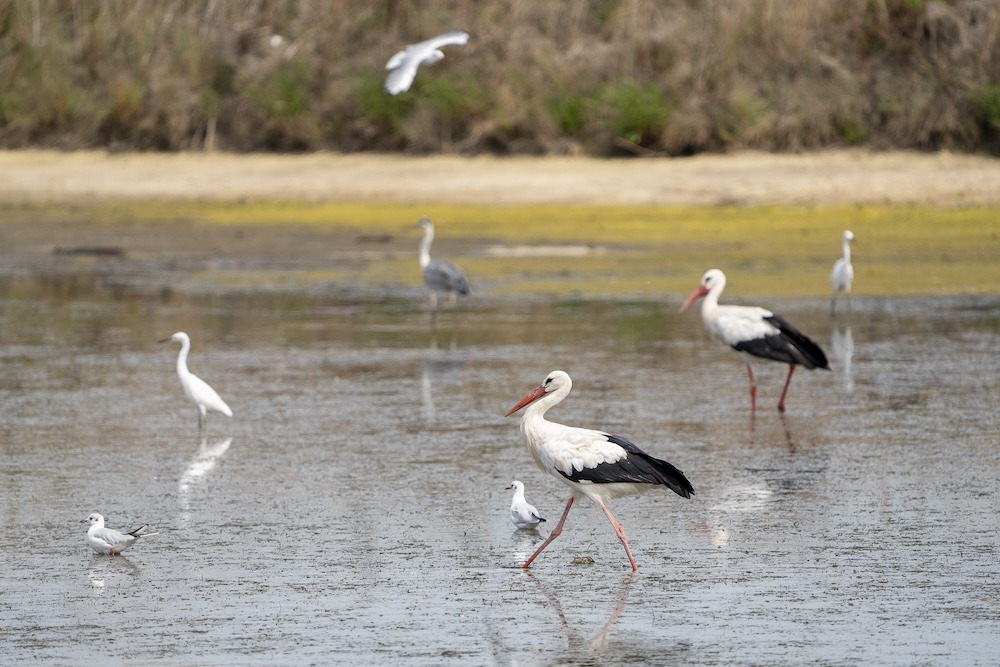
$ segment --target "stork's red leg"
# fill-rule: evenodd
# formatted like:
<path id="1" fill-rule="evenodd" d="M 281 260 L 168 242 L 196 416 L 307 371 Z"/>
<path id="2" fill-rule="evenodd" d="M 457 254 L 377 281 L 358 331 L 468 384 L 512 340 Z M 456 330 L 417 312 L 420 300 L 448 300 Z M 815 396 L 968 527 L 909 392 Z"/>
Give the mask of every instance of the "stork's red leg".
<path id="1" fill-rule="evenodd" d="M 778 411 L 783 413 L 785 410 L 785 404 L 784 406 L 785 399 L 795 367 L 795 364 L 789 364 L 789 370 L 784 387 L 778 406 Z"/>
<path id="2" fill-rule="evenodd" d="M 755 413 L 756 398 L 757 390 L 754 375 L 751 366 L 748 362 L 747 368 L 750 386 L 751 408 L 751 414 Z"/>
<path id="3" fill-rule="evenodd" d="M 543 550 L 557 537 L 561 534 L 563 526 L 566 520 L 570 510 L 575 500 L 575 496 L 571 496 L 567 503 L 563 513 L 558 523 L 546 539 L 540 546 L 528 559 L 521 567 L 523 569 L 528 569 L 530 565 Z"/>
<path id="4" fill-rule="evenodd" d="M 629 547 L 622 527 L 611 512 L 608 507 L 601 503 L 600 506 L 612 524 L 624 548 L 632 568 L 633 572 L 637 570 L 637 565 L 631 552 Z"/>

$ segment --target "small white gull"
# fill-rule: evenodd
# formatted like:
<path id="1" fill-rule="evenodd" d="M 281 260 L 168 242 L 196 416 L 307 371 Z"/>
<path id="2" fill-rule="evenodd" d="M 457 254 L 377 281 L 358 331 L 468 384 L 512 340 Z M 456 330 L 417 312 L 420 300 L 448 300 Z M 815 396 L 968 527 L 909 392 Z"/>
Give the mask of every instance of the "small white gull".
<path id="1" fill-rule="evenodd" d="M 425 64 L 429 65 L 438 62 L 444 58 L 444 53 L 439 49 L 444 46 L 459 45 L 465 45 L 469 39 L 469 33 L 462 30 L 458 30 L 445 33 L 427 40 L 411 45 L 393 55 L 386 64 L 386 69 L 390 70 L 384 85 L 385 92 L 391 95 L 396 95 L 407 91 L 412 84 L 419 66 Z"/>
<path id="2" fill-rule="evenodd" d="M 524 493 L 524 484 L 520 481 L 515 480 L 505 490 L 513 490 L 513 495 L 510 510 L 510 517 L 515 526 L 519 529 L 534 529 L 538 527 L 539 523 L 547 520 L 540 516 L 537 509 L 526 501 Z"/>
<path id="3" fill-rule="evenodd" d="M 93 513 L 81 520 L 81 523 L 91 523 L 87 533 L 87 544 L 98 553 L 114 556 L 121 553 L 130 547 L 139 537 L 159 534 L 149 532 L 149 525 L 145 524 L 127 534 L 110 528 L 105 527 L 105 518 L 99 513 Z"/>

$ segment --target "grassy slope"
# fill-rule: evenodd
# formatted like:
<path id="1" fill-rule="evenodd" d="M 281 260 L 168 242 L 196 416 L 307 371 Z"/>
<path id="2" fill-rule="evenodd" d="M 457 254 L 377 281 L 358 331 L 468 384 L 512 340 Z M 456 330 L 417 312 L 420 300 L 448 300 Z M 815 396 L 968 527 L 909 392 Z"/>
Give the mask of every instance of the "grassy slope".
<path id="1" fill-rule="evenodd" d="M 829 270 L 840 252 L 840 234 L 849 227 L 859 238 L 854 251 L 857 295 L 977 294 L 1000 293 L 1000 228 L 997 208 L 946 208 L 881 206 L 720 208 L 707 207 L 531 206 L 491 207 L 389 203 L 304 204 L 279 202 L 251 203 L 148 203 L 109 203 L 59 211 L 31 206 L 19 210 L 17 217 L 135 225 L 181 222 L 222 226 L 256 227 L 258 233 L 282 235 L 296 229 L 329 235 L 332 248 L 352 247 L 336 241 L 353 239 L 360 234 L 390 234 L 394 240 L 383 258 L 351 271 L 349 278 L 373 285 L 414 283 L 413 253 L 419 236 L 412 224 L 421 215 L 431 215 L 438 227 L 437 254 L 451 258 L 472 276 L 474 285 L 493 294 L 533 293 L 678 295 L 690 292 L 705 269 L 719 266 L 729 274 L 730 295 L 822 296 L 829 293 Z M 584 254 L 570 257 L 557 251 L 541 255 L 517 256 L 507 251 L 521 245 L 579 245 Z M 338 281 L 349 276 L 333 269 L 285 277 L 291 281 Z M 496 245 L 506 250 L 499 255 L 490 252 Z"/>

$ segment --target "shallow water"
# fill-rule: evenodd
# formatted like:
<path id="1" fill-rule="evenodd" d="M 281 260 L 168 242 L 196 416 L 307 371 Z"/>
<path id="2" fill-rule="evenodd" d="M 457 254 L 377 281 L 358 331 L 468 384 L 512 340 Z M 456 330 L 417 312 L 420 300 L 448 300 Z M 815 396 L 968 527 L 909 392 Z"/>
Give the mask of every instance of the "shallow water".
<path id="1" fill-rule="evenodd" d="M 327 297 L 320 295 L 233 294 L 212 297 L 109 286 L 100 280 L 63 276 L 10 282 L 0 301 L 0 503 L 8 538 L 1 541 L 0 651 L 5 661 L 80 664 L 114 659 L 167 664 L 331 663 L 456 664 L 987 664 L 995 661 L 1000 618 L 1000 456 L 997 413 L 1000 304 L 996 299 L 855 299 L 852 314 L 831 318 L 826 300 L 767 302 L 828 349 L 834 370 L 795 373 L 784 419 L 774 409 L 785 369 L 758 363 L 759 411 L 751 423 L 744 365 L 707 339 L 696 312 L 677 314 L 677 302 L 475 298 L 441 314 L 433 331 L 421 291 Z M 574 392 L 550 417 L 619 433 L 682 469 L 697 488 L 693 500 L 654 494 L 613 503 L 640 567 L 634 576 L 606 518 L 586 503 L 573 509 L 564 533 L 525 574 L 517 567 L 543 536 L 513 530 L 505 487 L 516 477 L 552 526 L 568 497 L 563 486 L 534 468 L 507 409 L 557 367 L 574 376 Z M 203 440 L 174 373 L 175 346 L 154 343 L 181 328 L 194 338 L 190 365 L 234 407 L 234 419 L 212 415 Z M 117 529 L 151 523 L 159 532 L 116 559 L 91 553 L 80 518 L 97 510 Z"/>

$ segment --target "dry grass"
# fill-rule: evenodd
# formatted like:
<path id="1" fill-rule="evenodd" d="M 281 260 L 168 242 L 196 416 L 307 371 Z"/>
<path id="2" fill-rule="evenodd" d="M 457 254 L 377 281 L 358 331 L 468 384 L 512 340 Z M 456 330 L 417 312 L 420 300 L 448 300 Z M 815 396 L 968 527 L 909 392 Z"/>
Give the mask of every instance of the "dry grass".
<path id="1" fill-rule="evenodd" d="M 681 154 L 749 148 L 781 151 L 854 144 L 902 148 L 1000 150 L 1000 4 L 981 0 L 813 0 L 799 3 L 770 0 L 624 0 L 608 2 L 463 0 L 431 5 L 410 0 L 360 1 L 0 0 L 0 145 L 179 150 L 209 148 L 236 150 L 385 150 L 518 153 Z M 384 61 L 400 46 L 455 27 L 464 27 L 474 35 L 468 47 L 452 49 L 444 62 L 422 71 L 412 91 L 396 99 L 381 94 Z"/>

